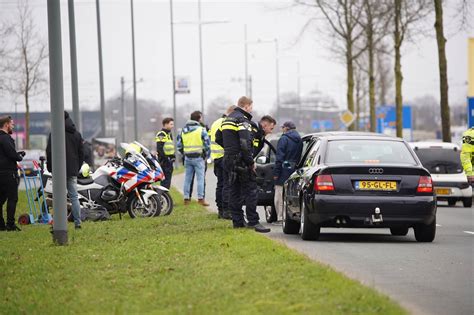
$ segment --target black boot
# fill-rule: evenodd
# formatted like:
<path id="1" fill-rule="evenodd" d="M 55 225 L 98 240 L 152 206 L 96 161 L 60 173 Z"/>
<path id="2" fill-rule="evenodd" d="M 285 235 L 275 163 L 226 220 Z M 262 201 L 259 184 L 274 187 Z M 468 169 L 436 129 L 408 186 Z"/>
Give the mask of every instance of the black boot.
<path id="1" fill-rule="evenodd" d="M 222 219 L 228 220 L 232 220 L 231 212 L 228 210 L 224 210 L 222 214 Z"/>
<path id="2" fill-rule="evenodd" d="M 6 227 L 6 231 L 21 231 L 21 230 L 17 225 L 13 224 L 14 225 L 7 225 Z"/>
<path id="3" fill-rule="evenodd" d="M 5 223 L 3 218 L 0 218 L 0 231 L 5 231 L 6 229 Z"/>

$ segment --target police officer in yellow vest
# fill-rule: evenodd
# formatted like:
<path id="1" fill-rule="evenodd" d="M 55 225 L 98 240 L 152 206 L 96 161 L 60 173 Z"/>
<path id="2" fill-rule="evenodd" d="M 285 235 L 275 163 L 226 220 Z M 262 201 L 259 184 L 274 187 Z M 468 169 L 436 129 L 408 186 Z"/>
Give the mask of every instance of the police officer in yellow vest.
<path id="1" fill-rule="evenodd" d="M 472 185 L 474 182 L 474 126 L 463 133 L 462 141 L 461 160 L 462 165 L 468 179 L 468 182 Z"/>
<path id="2" fill-rule="evenodd" d="M 184 188 L 184 201 L 185 205 L 189 204 L 191 197 L 191 191 L 190 191 L 193 174 L 196 173 L 198 193 L 198 203 L 205 206 L 209 205 L 204 199 L 204 183 L 205 165 L 206 161 L 210 156 L 210 140 L 207 132 L 205 128 L 201 126 L 202 116 L 201 112 L 196 111 L 191 114 L 190 119 L 177 137 L 177 148 L 184 156 L 185 175 Z"/>
<path id="3" fill-rule="evenodd" d="M 211 143 L 211 157 L 214 162 L 214 173 L 217 178 L 216 193 L 216 203 L 218 210 L 218 218 L 226 219 L 230 220 L 232 219 L 229 207 L 229 186 L 226 180 L 228 176 L 224 167 L 223 162 L 224 152 L 224 148 L 216 142 L 216 134 L 218 131 L 222 132 L 222 123 L 225 117 L 232 113 L 236 107 L 235 105 L 231 105 L 227 110 L 225 114 L 220 118 L 214 121 L 209 132 Z"/>
<path id="4" fill-rule="evenodd" d="M 163 119 L 162 123 L 163 127 L 162 130 L 157 133 L 155 138 L 158 155 L 158 160 L 163 171 L 165 176 L 165 178 L 161 183 L 162 186 L 169 189 L 171 185 L 171 181 L 173 170 L 173 164 L 175 160 L 175 149 L 172 135 L 171 131 L 174 127 L 174 122 L 173 118 L 168 117 Z"/>

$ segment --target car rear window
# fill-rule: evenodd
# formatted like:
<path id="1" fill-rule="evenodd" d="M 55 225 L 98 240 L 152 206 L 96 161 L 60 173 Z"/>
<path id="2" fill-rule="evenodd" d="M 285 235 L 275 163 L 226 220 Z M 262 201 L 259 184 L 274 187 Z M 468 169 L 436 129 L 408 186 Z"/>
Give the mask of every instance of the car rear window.
<path id="1" fill-rule="evenodd" d="M 449 174 L 462 173 L 463 170 L 461 165 L 460 158 L 460 154 L 459 150 L 450 149 L 444 148 L 416 148 L 415 152 L 425 168 L 431 173 L 438 174 Z"/>
<path id="2" fill-rule="evenodd" d="M 417 163 L 406 144 L 404 142 L 385 140 L 361 140 L 356 139 L 352 140 L 334 140 L 328 142 L 328 147 L 325 159 L 325 163 L 330 164 L 335 163 L 339 164 L 340 163 L 384 163 L 410 165 L 416 165 Z"/>

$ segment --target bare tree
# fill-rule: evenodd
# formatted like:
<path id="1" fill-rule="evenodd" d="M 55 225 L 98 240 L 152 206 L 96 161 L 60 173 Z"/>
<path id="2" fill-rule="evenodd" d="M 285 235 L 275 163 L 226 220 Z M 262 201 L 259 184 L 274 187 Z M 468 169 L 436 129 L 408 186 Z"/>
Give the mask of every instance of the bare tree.
<path id="1" fill-rule="evenodd" d="M 392 92 L 393 84 L 394 80 L 393 71 L 391 71 L 392 67 L 390 59 L 386 57 L 392 53 L 389 49 L 389 44 L 388 46 L 383 40 L 375 51 L 376 57 L 376 81 L 378 84 L 376 85 L 377 93 L 377 104 L 388 105 L 389 101 L 393 97 Z"/>
<path id="2" fill-rule="evenodd" d="M 443 0 L 434 0 L 435 16 L 435 22 L 434 26 L 436 31 L 437 44 L 438 48 L 439 64 L 440 86 L 440 105 L 442 129 L 442 137 L 443 141 L 447 142 L 451 142 L 450 113 L 448 97 L 448 89 L 447 66 L 447 62 L 445 49 L 446 39 L 444 35 L 443 12 Z"/>
<path id="3" fill-rule="evenodd" d="M 364 14 L 359 22 L 365 31 L 365 36 L 367 51 L 367 57 L 368 63 L 366 69 L 368 80 L 369 92 L 370 126 L 370 131 L 375 132 L 376 128 L 376 117 L 375 76 L 375 56 L 377 52 L 379 43 L 387 36 L 387 27 L 391 19 L 391 4 L 387 1 L 363 0 Z"/>
<path id="4" fill-rule="evenodd" d="M 14 95 L 20 95 L 24 98 L 25 108 L 25 147 L 28 149 L 30 145 L 29 136 L 29 127 L 30 97 L 42 91 L 39 88 L 47 79 L 43 66 L 44 61 L 48 58 L 47 49 L 47 44 L 37 31 L 34 19 L 27 1 L 19 1 L 17 8 L 17 14 L 14 21 L 10 23 L 9 29 L 11 29 L 11 52 L 4 61 L 5 68 L 6 88 Z"/>
<path id="5" fill-rule="evenodd" d="M 393 15 L 394 13 L 394 38 L 395 63 L 394 67 L 395 77 L 395 93 L 396 115 L 396 134 L 398 138 L 403 136 L 402 105 L 403 107 L 402 85 L 403 77 L 401 63 L 401 48 L 404 41 L 409 35 L 415 23 L 421 19 L 427 16 L 430 11 L 430 0 L 394 0 Z"/>
<path id="6" fill-rule="evenodd" d="M 365 51 L 365 46 L 361 45 L 360 40 L 364 34 L 364 30 L 359 23 L 363 10 L 360 0 L 339 0 L 335 1 L 327 0 L 316 0 L 312 1 L 296 0 L 297 5 L 298 4 L 317 8 L 322 14 L 330 28 L 333 38 L 337 38 L 341 44 L 345 59 L 347 76 L 347 109 L 354 113 L 355 108 L 354 99 L 354 61 Z M 348 130 L 354 130 L 356 125 L 352 124 Z"/>

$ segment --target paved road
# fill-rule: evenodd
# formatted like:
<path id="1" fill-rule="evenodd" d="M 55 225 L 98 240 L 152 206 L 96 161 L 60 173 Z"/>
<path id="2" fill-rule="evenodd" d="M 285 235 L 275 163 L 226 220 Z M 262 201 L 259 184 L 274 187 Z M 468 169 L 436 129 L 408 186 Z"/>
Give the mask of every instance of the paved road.
<path id="1" fill-rule="evenodd" d="M 284 235 L 280 226 L 270 225 L 272 231 L 268 236 L 298 251 L 351 277 L 388 295 L 415 314 L 474 314 L 474 208 L 463 208 L 459 202 L 456 208 L 439 205 L 437 219 L 438 226 L 436 240 L 432 243 L 416 243 L 412 228 L 407 236 L 401 237 L 391 236 L 388 229 L 322 229 L 320 240 L 314 242 L 301 240 L 299 235 Z M 213 194 L 215 187 L 215 179 L 211 169 L 207 174 L 206 200 L 211 203 L 210 210 L 216 211 Z M 183 175 L 173 176 L 173 184 L 182 191 Z M 259 217 L 264 218 L 261 208 Z"/>

